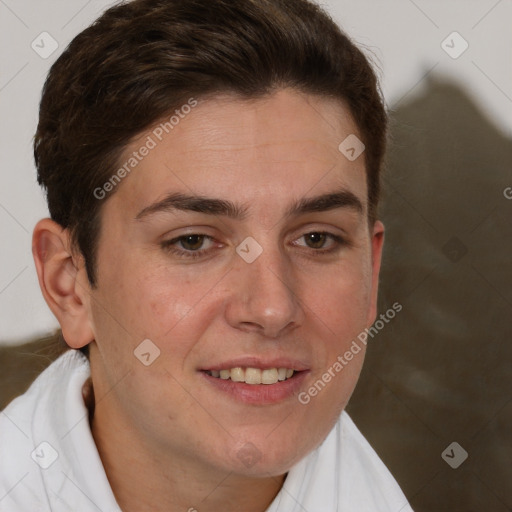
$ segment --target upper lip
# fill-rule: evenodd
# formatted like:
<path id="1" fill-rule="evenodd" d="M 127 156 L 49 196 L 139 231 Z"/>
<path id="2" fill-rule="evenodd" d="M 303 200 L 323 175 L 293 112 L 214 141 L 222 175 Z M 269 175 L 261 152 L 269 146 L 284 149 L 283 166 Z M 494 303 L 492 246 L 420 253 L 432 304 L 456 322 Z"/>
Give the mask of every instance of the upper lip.
<path id="1" fill-rule="evenodd" d="M 304 371 L 310 369 L 307 365 L 299 360 L 285 357 L 281 357 L 269 359 L 265 359 L 260 357 L 248 356 L 231 359 L 220 363 L 215 363 L 199 369 L 203 371 L 220 370 L 232 369 L 237 367 L 248 368 L 270 369 L 273 368 L 283 368 L 292 369 L 296 371 Z"/>

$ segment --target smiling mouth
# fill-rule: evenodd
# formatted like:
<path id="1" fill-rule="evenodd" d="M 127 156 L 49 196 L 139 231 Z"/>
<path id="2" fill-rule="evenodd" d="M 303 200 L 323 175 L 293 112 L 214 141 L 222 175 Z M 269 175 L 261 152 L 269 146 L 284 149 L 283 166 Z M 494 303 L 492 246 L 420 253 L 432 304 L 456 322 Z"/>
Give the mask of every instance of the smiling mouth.
<path id="1" fill-rule="evenodd" d="M 230 380 L 234 382 L 244 383 L 254 385 L 262 384 L 267 385 L 275 384 L 292 378 L 296 371 L 288 368 L 274 368 L 262 369 L 249 367 L 245 368 L 239 367 L 235 367 L 230 369 L 216 370 L 208 370 L 205 373 L 212 377 L 224 380 Z"/>

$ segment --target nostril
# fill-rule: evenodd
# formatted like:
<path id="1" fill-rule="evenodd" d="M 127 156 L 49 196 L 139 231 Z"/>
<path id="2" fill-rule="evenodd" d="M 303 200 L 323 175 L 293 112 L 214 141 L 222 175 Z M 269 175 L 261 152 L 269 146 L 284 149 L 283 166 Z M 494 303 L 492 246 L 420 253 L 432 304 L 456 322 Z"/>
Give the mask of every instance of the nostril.
<path id="1" fill-rule="evenodd" d="M 253 322 L 241 322 L 240 324 L 240 328 L 246 332 L 254 332 L 263 331 L 263 327 L 257 323 Z"/>

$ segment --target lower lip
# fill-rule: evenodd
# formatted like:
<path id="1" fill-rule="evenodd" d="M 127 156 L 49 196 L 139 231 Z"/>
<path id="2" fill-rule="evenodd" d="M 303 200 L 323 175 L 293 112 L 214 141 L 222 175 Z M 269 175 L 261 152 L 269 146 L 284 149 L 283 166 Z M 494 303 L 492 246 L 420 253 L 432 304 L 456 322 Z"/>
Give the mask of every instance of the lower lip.
<path id="1" fill-rule="evenodd" d="M 238 382 L 234 382 L 230 379 L 222 379 L 210 376 L 205 372 L 201 372 L 204 378 L 219 391 L 225 393 L 240 402 L 248 404 L 259 405 L 268 405 L 281 402 L 297 396 L 303 383 L 308 371 L 301 371 L 295 373 L 292 377 L 284 381 L 279 381 L 274 384 L 264 384 L 254 385 Z"/>

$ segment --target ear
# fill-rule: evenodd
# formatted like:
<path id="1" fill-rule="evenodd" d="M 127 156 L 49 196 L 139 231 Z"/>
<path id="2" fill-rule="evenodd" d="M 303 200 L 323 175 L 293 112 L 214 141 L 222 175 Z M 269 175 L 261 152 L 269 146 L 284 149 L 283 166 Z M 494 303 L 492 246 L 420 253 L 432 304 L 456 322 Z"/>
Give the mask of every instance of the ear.
<path id="1" fill-rule="evenodd" d="M 385 227 L 381 221 L 376 221 L 373 228 L 372 239 L 372 273 L 371 284 L 370 307 L 368 316 L 367 325 L 370 326 L 376 320 L 377 314 L 377 304 L 378 294 L 379 278 L 384 240 Z"/>
<path id="2" fill-rule="evenodd" d="M 90 298 L 90 287 L 86 277 L 84 265 L 79 265 L 84 258 L 74 256 L 72 252 L 69 231 L 50 219 L 42 219 L 36 225 L 33 232 L 32 249 L 40 287 L 45 300 L 61 326 L 64 339 L 71 348 L 78 349 L 90 343 L 94 338 L 89 320 L 87 302 Z"/>

